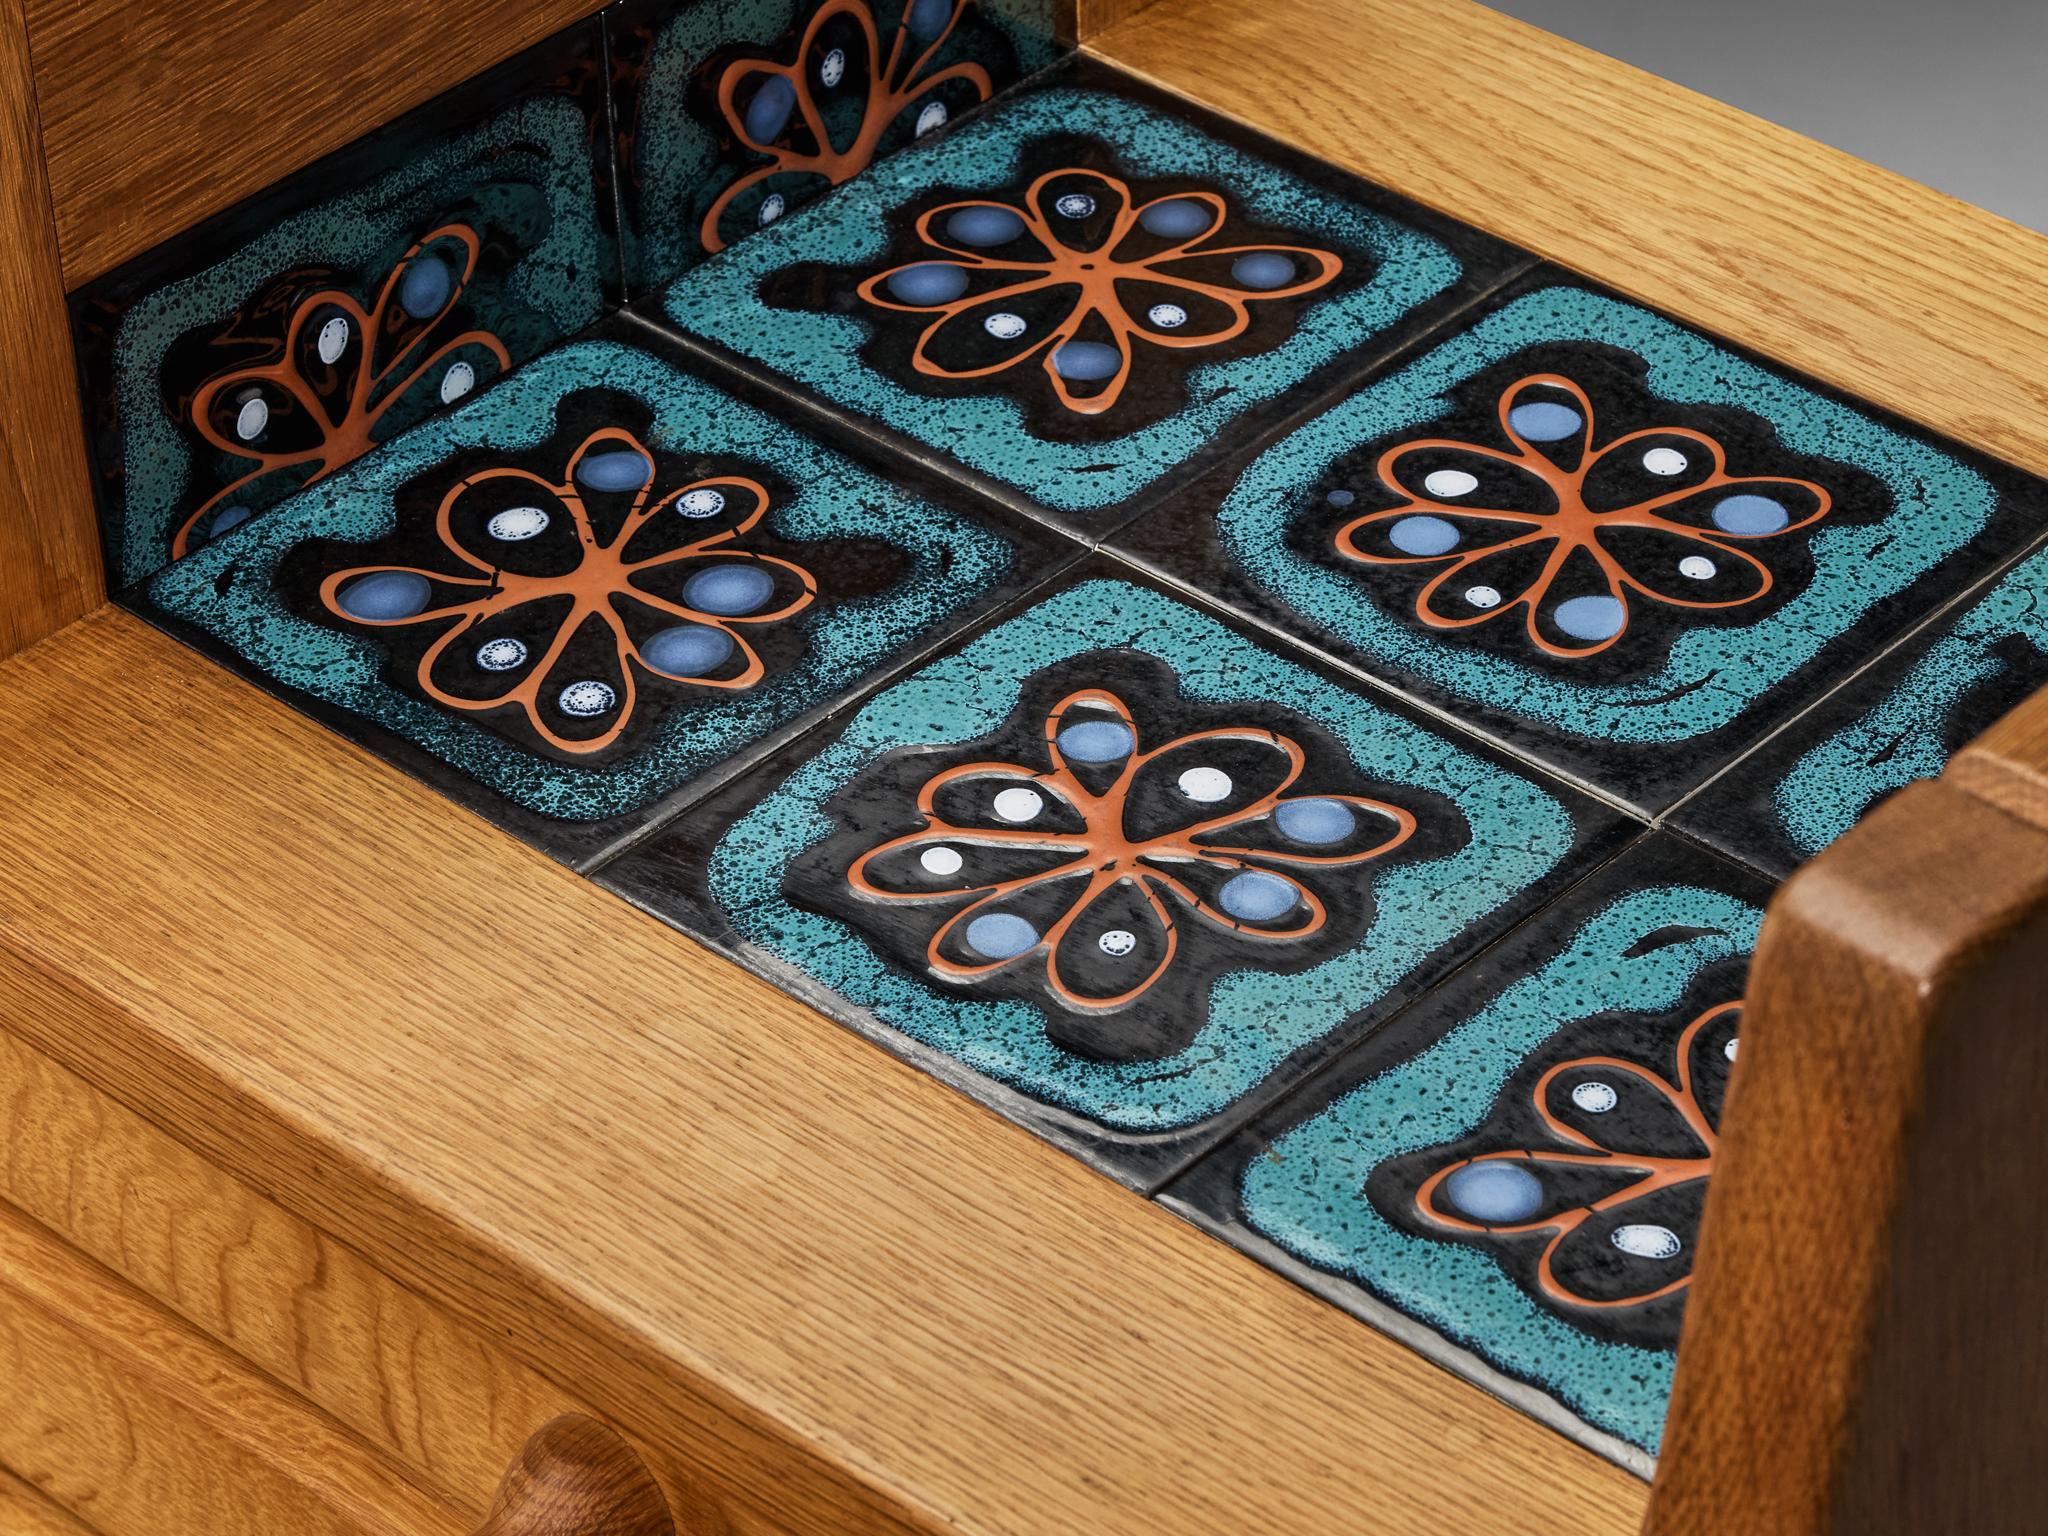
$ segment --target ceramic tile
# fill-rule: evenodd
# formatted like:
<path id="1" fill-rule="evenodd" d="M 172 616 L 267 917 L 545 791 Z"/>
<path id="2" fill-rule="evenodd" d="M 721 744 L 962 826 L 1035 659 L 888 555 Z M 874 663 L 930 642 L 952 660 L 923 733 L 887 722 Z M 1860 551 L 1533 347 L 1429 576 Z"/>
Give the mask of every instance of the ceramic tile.
<path id="1" fill-rule="evenodd" d="M 1547 268 L 1510 286 L 1418 357 L 1374 377 L 1251 459 L 1155 510 L 1112 542 L 1132 557 L 1260 618 L 1649 814 L 1661 812 L 2048 527 L 2041 484 L 1634 304 Z"/>
<path id="2" fill-rule="evenodd" d="M 819 398 L 1028 506 L 1099 533 L 1228 448 L 1274 428 L 1315 392 L 1431 325 L 1528 260 L 1521 254 L 1084 60 L 1070 60 L 774 229 L 705 263 L 643 308 L 745 368 Z"/>
<path id="3" fill-rule="evenodd" d="M 1078 566 L 1027 608 L 999 618 L 596 872 L 599 880 L 1130 1183 L 1154 1183 L 1328 1053 L 1347 1032 L 1375 1021 L 1627 838 L 1627 825 L 1593 801 L 1423 725 L 1389 700 L 1337 682 L 1305 658 L 1280 654 L 1111 561 Z"/>
<path id="4" fill-rule="evenodd" d="M 1823 850 L 1891 792 L 1913 781 L 1936 776 L 1954 753 L 2048 682 L 2048 551 L 2032 555 L 1945 615 L 1673 811 L 1670 824 L 1778 878 Z"/>
<path id="5" fill-rule="evenodd" d="M 125 587 L 305 487 L 598 319 L 617 280 L 617 254 L 603 214 L 609 206 L 601 37 L 594 21 L 576 26 L 93 283 L 73 297 L 73 320 L 112 585 Z"/>
<path id="6" fill-rule="evenodd" d="M 1053 4 L 1045 0 L 629 0 L 606 11 L 614 61 L 616 123 L 627 268 L 635 292 L 663 285 L 698 261 L 753 233 L 944 122 L 956 119 L 1055 57 Z"/>
<path id="7" fill-rule="evenodd" d="M 477 810 L 570 862 L 587 863 L 857 688 L 1078 555 L 1047 532 L 906 469 L 883 471 L 812 440 L 632 339 L 656 340 L 623 321 L 533 362 L 466 407 L 437 418 L 164 571 L 133 597 L 136 605 Z"/>
<path id="8" fill-rule="evenodd" d="M 1741 870 L 1666 834 L 1651 834 L 1199 1165 L 1164 1194 L 1166 1202 L 1341 1305 L 1642 1473 L 1658 1445 L 1723 1096 L 1735 1061 L 1744 978 L 1769 889 Z"/>

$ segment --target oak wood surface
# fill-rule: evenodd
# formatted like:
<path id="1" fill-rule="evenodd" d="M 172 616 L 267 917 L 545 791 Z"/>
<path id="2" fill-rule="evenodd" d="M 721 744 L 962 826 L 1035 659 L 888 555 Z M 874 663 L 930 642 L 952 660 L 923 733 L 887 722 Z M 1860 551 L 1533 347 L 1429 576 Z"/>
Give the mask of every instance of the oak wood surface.
<path id="1" fill-rule="evenodd" d="M 1090 41 L 1089 51 L 1375 180 L 2038 472 L 2048 472 L 2048 237 L 1467 0 L 1285 0 L 1254 6 L 1231 0 L 1161 0 Z"/>
<path id="2" fill-rule="evenodd" d="M 529 1440 L 509 1470 L 487 1517 L 473 1536 L 677 1536 L 661 1490 L 628 1445 L 607 1427 L 582 1415 L 565 1415 L 546 1424 Z"/>
<path id="3" fill-rule="evenodd" d="M 66 1511 L 51 1502 L 37 1489 L 0 1466 L 0 1536 L 97 1536 L 91 1530 Z"/>
<path id="4" fill-rule="evenodd" d="M 1366 1532 L 1387 1536 L 1493 1536 L 1502 1523 L 1617 1535 L 1636 1526 L 1643 1486 L 521 847 L 123 614 L 105 610 L 0 677 L 0 1017 L 31 1043 L 475 1327 L 647 1444 L 673 1446 L 718 1491 L 711 1515 L 736 1532 Z"/>
<path id="5" fill-rule="evenodd" d="M 0 599 L 0 658 L 11 654 L 85 614 L 103 600 L 104 590 L 95 514 L 73 373 L 52 205 L 42 160 L 39 121 L 21 0 L 0 0 L 0 339 Z"/>

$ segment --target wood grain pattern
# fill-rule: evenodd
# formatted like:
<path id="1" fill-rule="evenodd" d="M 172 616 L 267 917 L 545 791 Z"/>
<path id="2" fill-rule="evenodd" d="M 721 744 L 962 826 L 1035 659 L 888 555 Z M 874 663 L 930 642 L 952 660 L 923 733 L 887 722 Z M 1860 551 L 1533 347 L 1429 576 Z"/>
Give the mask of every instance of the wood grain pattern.
<path id="1" fill-rule="evenodd" d="M 814 1536 L 883 1532 L 1374 1532 L 1381 1536 L 1495 1536 L 1504 1525 L 1621 1536 L 1645 1507 L 1642 1485 L 636 913 L 122 614 L 108 611 L 58 637 L 31 664 L 0 667 L 0 1007 L 13 1030 L 289 1210 L 324 1228 L 648 1445 L 701 1469 L 715 1506 L 675 1505 L 680 1526 Z"/>
<path id="2" fill-rule="evenodd" d="M 1770 908 L 1749 984 L 1739 1067 L 1731 1084 L 1647 1536 L 1869 1536 L 2018 1536 L 2039 1530 L 2048 1484 L 2036 1433 L 2041 1387 L 2048 1373 L 2048 1227 L 2038 1219 L 2048 1148 L 2037 1129 L 2048 1073 L 2048 835 L 1942 780 L 1908 787 L 1791 880 Z"/>
<path id="3" fill-rule="evenodd" d="M 1077 41 L 1086 41 L 1142 10 L 1155 0 L 1069 0 L 1062 6 L 1061 37 Z"/>
<path id="4" fill-rule="evenodd" d="M 675 1528 L 660 1489 L 629 1446 L 607 1427 L 581 1415 L 566 1415 L 543 1426 L 529 1441 L 510 1469 L 489 1514 L 474 1536 L 675 1536 Z"/>
<path id="5" fill-rule="evenodd" d="M 5 1411 L 0 1413 L 0 1458 L 57 1504 L 87 1520 L 104 1536 L 465 1536 L 470 1526 L 416 1490 L 357 1441 L 75 1253 L 9 1206 L 0 1205 L 0 1380 L 7 1382 Z"/>
<path id="6" fill-rule="evenodd" d="M 37 1489 L 0 1467 L 0 1536 L 97 1536 L 90 1529 L 70 1514 L 52 1503 Z"/>
<path id="7" fill-rule="evenodd" d="M 26 7 L 65 285 L 73 289 L 128 259 L 596 10 L 589 0 L 470 0 L 457 11 L 396 0 L 310 0 L 288 5 L 255 0 L 6 0 Z"/>
<path id="8" fill-rule="evenodd" d="M 0 0 L 0 338 L 0 516 L 0 658 L 12 654 L 79 617 L 103 601 L 104 589 L 95 513 L 73 370 L 50 195 L 42 161 L 39 123 L 21 0 Z"/>
<path id="9" fill-rule="evenodd" d="M 2029 468 L 2048 473 L 2048 238 L 1467 0 L 1347 0 L 1343 5 L 1162 0 L 1091 41 L 1090 51 L 1385 184 Z"/>

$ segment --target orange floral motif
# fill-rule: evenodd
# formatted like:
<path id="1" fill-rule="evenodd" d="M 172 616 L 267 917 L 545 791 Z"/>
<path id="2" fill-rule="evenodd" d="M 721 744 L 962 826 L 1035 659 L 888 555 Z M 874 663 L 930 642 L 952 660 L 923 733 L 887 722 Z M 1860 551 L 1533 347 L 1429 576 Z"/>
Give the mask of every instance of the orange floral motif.
<path id="1" fill-rule="evenodd" d="M 963 984 L 1024 964 L 1041 964 L 1052 995 L 1075 1009 L 1115 1009 L 1140 998 L 1165 976 L 1179 954 L 1183 913 L 1214 929 L 1272 943 L 1304 940 L 1324 929 L 1329 908 L 1308 881 L 1317 874 L 1363 865 L 1409 840 L 1417 817 L 1398 806 L 1360 795 L 1290 795 L 1307 761 L 1303 748 L 1288 736 L 1253 726 L 1197 730 L 1143 750 L 1130 710 L 1112 691 L 1089 687 L 1069 694 L 1049 711 L 1042 730 L 1048 768 L 996 760 L 949 767 L 921 784 L 915 804 L 923 829 L 887 841 L 855 859 L 846 879 L 857 894 L 877 901 L 958 905 L 931 937 L 925 955 L 934 975 Z M 1129 981 L 1078 987 L 1074 978 L 1101 954 L 1129 958 L 1145 973 Z M 1224 743 L 1249 756 L 1242 784 L 1203 760 Z M 1019 906 L 1039 913 L 1043 932 L 1017 914 Z"/>
<path id="2" fill-rule="evenodd" d="M 1730 475 L 1723 445 L 1706 433 L 1674 425 L 1645 428 L 1599 443 L 1592 400 L 1577 383 L 1559 374 L 1535 374 L 1515 381 L 1498 398 L 1498 419 L 1510 447 L 1446 438 L 1413 439 L 1388 449 L 1377 460 L 1375 476 L 1404 501 L 1350 520 L 1335 535 L 1336 549 L 1347 558 L 1378 565 L 1444 565 L 1414 599 L 1415 617 L 1433 629 L 1460 630 L 1486 625 L 1520 609 L 1529 641 L 1549 656 L 1572 659 L 1598 654 L 1622 639 L 1636 596 L 1684 609 L 1726 610 L 1757 602 L 1774 588 L 1773 572 L 1745 546 L 1809 527 L 1829 513 L 1833 499 L 1824 487 L 1801 478 Z"/>
<path id="3" fill-rule="evenodd" d="M 475 231 L 458 223 L 433 230 L 407 251 L 386 278 L 368 311 L 347 291 L 326 288 L 299 299 L 291 309 L 281 352 L 273 362 L 230 369 L 201 384 L 190 406 L 192 425 L 208 444 L 236 457 L 255 460 L 257 467 L 216 493 L 186 519 L 173 536 L 173 558 L 188 554 L 195 535 L 254 481 L 294 466 L 310 470 L 299 487 L 323 479 L 376 446 L 379 424 L 426 379 L 464 347 L 478 347 L 504 369 L 510 360 L 505 346 L 487 330 L 468 330 L 425 352 L 423 343 L 460 302 L 478 261 L 481 243 Z M 453 399 L 474 386 L 474 370 L 452 394 L 448 373 L 440 374 L 443 399 Z"/>
<path id="4" fill-rule="evenodd" d="M 766 163 L 738 178 L 717 197 L 703 218 L 700 235 L 706 251 L 718 252 L 726 243 L 719 226 L 730 205 L 758 184 L 788 172 L 813 173 L 835 187 L 868 168 L 884 136 L 907 108 L 951 81 L 965 81 L 982 101 L 992 94 L 992 81 L 983 66 L 967 61 L 936 70 L 933 66 L 971 0 L 906 0 L 885 55 L 869 0 L 826 0 L 809 19 L 790 65 L 754 56 L 733 61 L 720 73 L 716 88 L 717 107 L 738 144 L 768 158 Z M 865 85 L 857 129 L 843 146 L 834 143 L 818 90 L 831 91 L 850 71 Z M 820 37 L 839 18 L 848 18 L 865 58 L 848 61 L 841 50 L 821 50 Z M 803 129 L 803 144 L 781 142 L 792 120 Z M 773 132 L 757 133 L 773 122 Z"/>
<path id="5" fill-rule="evenodd" d="M 916 341 L 911 364 L 925 375 L 956 380 L 990 377 L 1037 358 L 1062 406 L 1081 415 L 1102 414 L 1117 404 L 1132 370 L 1134 342 L 1174 350 L 1212 347 L 1242 335 L 1251 324 L 1251 304 L 1298 297 L 1329 284 L 1343 267 L 1334 253 L 1300 245 L 1210 245 L 1227 220 L 1224 198 L 1206 190 L 1171 193 L 1138 204 L 1127 182 L 1100 172 L 1068 167 L 1037 176 L 1018 203 L 968 199 L 929 209 L 916 221 L 916 235 L 938 253 L 869 277 L 857 287 L 860 298 L 882 309 L 936 316 Z"/>
<path id="6" fill-rule="evenodd" d="M 336 571 L 320 583 L 320 602 L 344 622 L 378 628 L 423 625 L 444 627 L 417 664 L 417 684 L 428 697 L 451 709 L 481 712 L 516 704 L 540 739 L 566 753 L 591 754 L 618 740 L 637 706 L 639 674 L 723 690 L 743 690 L 760 681 L 765 668 L 742 628 L 786 620 L 815 600 L 816 580 L 797 563 L 740 548 L 737 542 L 765 516 L 770 498 L 761 483 L 738 475 L 700 480 L 658 496 L 653 457 L 632 433 L 606 427 L 583 439 L 558 483 L 513 466 L 485 469 L 463 479 L 441 498 L 434 527 L 454 570 L 373 564 Z M 587 657 L 564 667 L 564 654 L 586 629 L 599 637 L 608 662 L 594 680 Z M 611 486 L 594 494 L 627 505 L 622 517 L 593 518 L 584 489 L 593 479 Z M 504 541 L 535 542 L 551 530 L 549 543 L 521 562 L 538 571 L 508 570 Z M 503 682 L 479 696 L 460 676 L 473 651 L 487 678 Z M 696 518 L 718 516 L 720 530 L 677 544 Z M 564 733 L 556 723 L 563 717 L 607 723 L 593 734 Z M 375 605 L 357 596 L 367 578 L 398 594 Z M 654 589 L 660 583 L 680 587 L 680 600 Z M 602 460 L 612 470 L 614 478 L 586 468 Z M 713 582 L 699 597 L 697 576 Z"/>
<path id="7" fill-rule="evenodd" d="M 1639 1306 L 1677 1293 L 1689 1286 L 1690 1264 L 1668 1281 L 1619 1297 L 1594 1298 L 1574 1289 L 1557 1275 L 1555 1264 L 1561 1249 L 1590 1222 L 1606 1228 L 1617 1214 L 1666 1190 L 1711 1178 L 1719 1140 L 1698 1095 L 1692 1053 L 1700 1034 L 1740 1011 L 1740 1001 L 1707 1009 L 1687 1026 L 1675 1045 L 1675 1081 L 1619 1056 L 1591 1056 L 1564 1062 L 1546 1071 L 1532 1089 L 1533 1107 L 1542 1124 L 1563 1146 L 1510 1149 L 1462 1159 L 1434 1172 L 1414 1194 L 1414 1207 L 1425 1221 L 1447 1229 L 1496 1237 L 1542 1232 L 1553 1234 L 1538 1260 L 1536 1283 L 1543 1295 L 1555 1304 L 1602 1310 Z M 1617 1102 L 1609 1076 L 1623 1076 L 1646 1089 L 1676 1114 L 1699 1149 L 1689 1156 L 1654 1155 L 1607 1145 L 1561 1117 L 1551 1104 L 1551 1087 L 1566 1076 L 1582 1078 L 1573 1092 L 1584 1122 L 1594 1122 Z M 1541 1183 L 1532 1170 L 1544 1168 L 1612 1170 L 1633 1176 L 1621 1188 L 1591 1203 L 1541 1214 Z M 1491 1165 L 1505 1165 L 1530 1186 L 1525 1203 L 1514 1190 L 1470 1203 L 1502 1220 L 1486 1220 L 1458 1214 L 1458 1179 Z M 1681 1253 L 1680 1239 L 1666 1227 L 1649 1223 L 1611 1227 L 1609 1246 L 1647 1260 L 1667 1263 Z M 1520 1202 L 1537 1207 L 1524 1220 L 1511 1213 Z"/>

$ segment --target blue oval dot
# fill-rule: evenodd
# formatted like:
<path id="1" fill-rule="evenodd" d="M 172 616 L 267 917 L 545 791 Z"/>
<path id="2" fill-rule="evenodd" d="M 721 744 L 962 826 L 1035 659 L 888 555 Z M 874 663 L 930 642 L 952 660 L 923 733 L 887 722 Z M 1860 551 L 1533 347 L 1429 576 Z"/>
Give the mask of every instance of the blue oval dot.
<path id="1" fill-rule="evenodd" d="M 968 924 L 965 934 L 966 943 L 977 953 L 989 959 L 1008 959 L 1027 952 L 1037 945 L 1040 937 L 1035 927 L 1023 918 L 1007 913 L 988 913 L 974 919 Z"/>
<path id="2" fill-rule="evenodd" d="M 916 305 L 938 305 L 950 302 L 966 291 L 969 281 L 965 269 L 953 263 L 925 262 L 904 267 L 890 274 L 886 285 L 893 296 L 904 303 Z"/>
<path id="3" fill-rule="evenodd" d="M 1093 719 L 1069 726 L 1058 732 L 1057 743 L 1064 756 L 1071 761 L 1093 763 L 1114 761 L 1128 756 L 1135 749 L 1135 739 L 1130 729 L 1119 722 Z"/>
<path id="4" fill-rule="evenodd" d="M 1450 1174 L 1443 1184 L 1444 1193 L 1457 1209 L 1474 1220 L 1489 1223 L 1512 1223 L 1526 1220 L 1537 1212 L 1543 1200 L 1543 1187 L 1539 1179 L 1525 1168 L 1499 1160 L 1469 1164 Z"/>
<path id="5" fill-rule="evenodd" d="M 1541 442 L 1559 441 L 1574 435 L 1583 426 L 1583 416 L 1572 407 L 1549 401 L 1534 401 L 1512 407 L 1509 413 L 1509 423 L 1513 430 L 1530 441 Z"/>
<path id="6" fill-rule="evenodd" d="M 653 635 L 639 648 L 642 659 L 659 671 L 681 677 L 699 677 L 709 674 L 729 658 L 735 647 L 734 639 L 722 630 L 706 625 L 686 623 L 666 628 Z"/>
<path id="7" fill-rule="evenodd" d="M 1742 493 L 1725 498 L 1714 506 L 1711 516 L 1716 526 L 1731 534 L 1755 536 L 1774 533 L 1784 528 L 1790 522 L 1790 515 L 1786 507 L 1776 499 L 1752 493 Z"/>
<path id="8" fill-rule="evenodd" d="M 956 211 L 947 219 L 946 230 L 950 236 L 964 244 L 978 246 L 994 246 L 1008 241 L 1023 233 L 1025 226 L 1022 217 L 1009 208 L 983 205 L 966 207 Z"/>
<path id="9" fill-rule="evenodd" d="M 431 585 L 425 577 L 411 571 L 381 571 L 362 576 L 344 586 L 337 595 L 337 603 L 348 616 L 367 621 L 387 621 L 413 617 L 424 611 L 431 597 Z"/>
<path id="10" fill-rule="evenodd" d="M 913 0 L 905 22 L 913 37 L 923 41 L 930 41 L 943 31 L 953 11 L 953 0 Z"/>
<path id="11" fill-rule="evenodd" d="M 1326 501 L 1331 505 L 1340 508 L 1345 508 L 1354 504 L 1356 498 L 1352 491 L 1345 489 L 1336 489 L 1329 492 L 1326 497 Z"/>
<path id="12" fill-rule="evenodd" d="M 1209 227 L 1214 217 L 1211 207 L 1192 199 L 1177 198 L 1151 204 L 1140 212 L 1138 222 L 1145 231 L 1163 238 L 1184 239 L 1198 234 Z"/>
<path id="13" fill-rule="evenodd" d="M 1572 597 L 1561 604 L 1553 611 L 1553 618 L 1559 629 L 1578 640 L 1606 640 L 1621 631 L 1625 618 L 1625 607 L 1619 599 L 1606 595 Z"/>
<path id="14" fill-rule="evenodd" d="M 1123 365 L 1122 356 L 1115 347 L 1103 343 L 1087 341 L 1069 341 L 1052 353 L 1052 366 L 1062 378 L 1084 382 L 1097 381 L 1113 377 Z"/>
<path id="15" fill-rule="evenodd" d="M 768 77 L 750 101 L 743 116 L 743 124 L 747 135 L 757 143 L 770 143 L 780 135 L 792 115 L 797 99 L 795 88 L 787 77 L 777 74 Z"/>
<path id="16" fill-rule="evenodd" d="M 693 576 L 684 584 L 683 597 L 686 604 L 697 611 L 722 616 L 739 616 L 758 610 L 773 594 L 773 579 L 756 564 L 732 564 L 712 567 Z"/>
<path id="17" fill-rule="evenodd" d="M 1231 878 L 1220 890 L 1218 900 L 1227 913 L 1244 921 L 1269 921 L 1289 913 L 1297 905 L 1297 892 L 1291 884 L 1275 876 L 1257 871 L 1248 871 Z"/>
<path id="18" fill-rule="evenodd" d="M 574 472 L 574 478 L 580 484 L 593 490 L 615 492 L 639 489 L 651 478 L 653 466 L 645 455 L 629 448 L 591 453 L 579 461 Z"/>
<path id="19" fill-rule="evenodd" d="M 1448 552 L 1458 544 L 1460 535 L 1455 525 L 1446 519 L 1427 515 L 1413 515 L 1397 519 L 1389 530 L 1389 541 L 1404 553 L 1419 557 L 1437 556 Z"/>
<path id="20" fill-rule="evenodd" d="M 1239 257 L 1231 268 L 1232 278 L 1246 287 L 1258 290 L 1268 290 L 1282 287 L 1294 281 L 1296 272 L 1293 262 L 1286 256 L 1271 252 L 1253 252 Z"/>
<path id="21" fill-rule="evenodd" d="M 422 253 L 409 264 L 399 286 L 398 295 L 400 305 L 408 315 L 416 319 L 427 319 L 439 314 L 453 292 L 454 277 L 450 268 L 442 259 L 430 253 Z"/>
<path id="22" fill-rule="evenodd" d="M 1333 844 L 1349 838 L 1356 829 L 1357 819 L 1352 808 L 1338 801 L 1326 799 L 1304 799 L 1282 803 L 1275 811 L 1274 819 L 1280 831 L 1294 841 L 1315 845 Z"/>
<path id="23" fill-rule="evenodd" d="M 245 505 L 237 504 L 223 508 L 215 514 L 209 526 L 208 536 L 209 540 L 218 538 L 227 532 L 247 521 L 254 515 L 253 510 Z"/>

